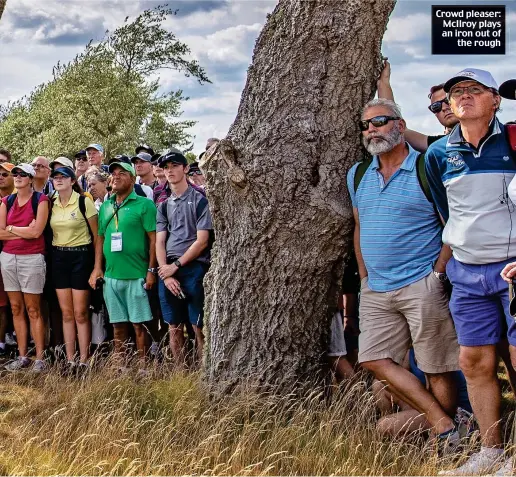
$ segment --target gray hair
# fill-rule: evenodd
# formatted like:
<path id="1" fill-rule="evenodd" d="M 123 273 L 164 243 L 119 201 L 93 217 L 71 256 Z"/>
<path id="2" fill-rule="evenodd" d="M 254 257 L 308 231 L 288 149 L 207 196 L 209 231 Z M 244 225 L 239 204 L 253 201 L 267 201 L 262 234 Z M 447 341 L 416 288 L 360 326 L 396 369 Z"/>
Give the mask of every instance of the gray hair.
<path id="1" fill-rule="evenodd" d="M 100 170 L 96 167 L 92 166 L 85 172 L 85 176 L 88 181 L 92 180 L 96 180 L 100 182 L 106 182 L 109 176 L 108 174 Z"/>
<path id="2" fill-rule="evenodd" d="M 379 106 L 385 107 L 390 109 L 392 115 L 398 117 L 402 118 L 401 108 L 394 101 L 387 99 L 379 98 L 371 100 L 363 107 L 362 112 L 362 116 L 366 110 L 372 107 Z"/>

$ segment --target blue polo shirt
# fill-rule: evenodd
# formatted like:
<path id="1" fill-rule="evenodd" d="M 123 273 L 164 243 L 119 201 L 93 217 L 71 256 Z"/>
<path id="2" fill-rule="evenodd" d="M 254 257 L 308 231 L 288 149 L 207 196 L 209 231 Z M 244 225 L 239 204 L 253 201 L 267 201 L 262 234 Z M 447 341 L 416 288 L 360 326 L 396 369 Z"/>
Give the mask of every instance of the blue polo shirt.
<path id="1" fill-rule="evenodd" d="M 458 124 L 449 135 L 433 143 L 427 151 L 425 162 L 428 181 L 436 204 L 446 223 L 442 241 L 451 247 L 455 259 L 463 263 L 479 265 L 503 261 L 516 256 L 516 217 L 515 204 L 508 198 L 507 189 L 516 172 L 516 164 L 512 158 L 506 138 L 503 125 L 495 117 L 490 125 L 488 135 L 481 142 L 478 149 L 465 141 Z"/>
<path id="2" fill-rule="evenodd" d="M 371 164 L 365 173 L 355 194 L 354 189 L 354 178 L 358 164 L 354 165 L 348 173 L 347 183 L 353 207 L 358 209 L 360 228 L 360 247 L 368 274 L 368 285 L 371 290 L 381 292 L 397 290 L 421 279 L 430 273 L 441 249 L 441 224 L 433 206 L 426 198 L 418 182 L 416 167 L 416 160 L 419 153 L 407 144 L 409 153 L 400 167 L 386 183 L 378 170 L 380 165 L 378 157 L 374 156 Z"/>

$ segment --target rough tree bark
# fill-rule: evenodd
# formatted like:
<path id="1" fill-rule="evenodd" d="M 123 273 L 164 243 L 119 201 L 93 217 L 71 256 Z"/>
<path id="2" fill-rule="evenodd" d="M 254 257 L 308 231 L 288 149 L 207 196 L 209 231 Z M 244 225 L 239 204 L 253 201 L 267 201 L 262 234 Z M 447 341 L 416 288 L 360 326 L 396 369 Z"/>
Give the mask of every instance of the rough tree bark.
<path id="1" fill-rule="evenodd" d="M 6 1 L 8 0 L 0 0 L 0 20 L 1 18 L 3 13 L 6 5 Z"/>
<path id="2" fill-rule="evenodd" d="M 395 0 L 280 0 L 267 22 L 257 41 L 237 117 L 226 139 L 207 153 L 201 166 L 206 174 L 208 195 L 216 231 L 216 241 L 212 266 L 206 281 L 206 319 L 208 335 L 205 368 L 208 381 L 216 394 L 232 392 L 236 386 L 250 383 L 263 390 L 290 391 L 293 386 L 315 381 L 319 377 L 329 330 L 329 321 L 337 303 L 337 296 L 352 229 L 352 213 L 346 187 L 346 172 L 361 156 L 360 139 L 357 123 L 362 105 L 374 96 L 376 79 L 381 69 L 381 41 Z"/>

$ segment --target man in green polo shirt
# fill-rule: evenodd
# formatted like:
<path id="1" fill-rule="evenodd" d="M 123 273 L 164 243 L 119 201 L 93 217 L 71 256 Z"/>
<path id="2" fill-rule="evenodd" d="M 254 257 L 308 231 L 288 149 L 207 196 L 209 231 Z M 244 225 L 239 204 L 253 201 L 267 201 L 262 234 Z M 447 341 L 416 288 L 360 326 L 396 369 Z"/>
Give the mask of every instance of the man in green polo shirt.
<path id="1" fill-rule="evenodd" d="M 95 267 L 90 278 L 90 287 L 95 288 L 98 279 L 105 277 L 104 296 L 110 320 L 114 327 L 115 351 L 119 352 L 128 338 L 128 324 L 132 323 L 135 331 L 137 348 L 141 357 L 145 357 L 146 347 L 146 331 L 143 324 L 153 319 L 146 292 L 156 284 L 156 211 L 153 202 L 144 197 L 140 197 L 134 191 L 135 171 L 131 164 L 116 162 L 108 166 L 112 177 L 113 193 L 109 200 L 104 202 L 99 211 L 99 239 L 97 243 L 95 257 Z M 105 274 L 102 269 L 103 258 L 105 258 L 106 268 Z"/>

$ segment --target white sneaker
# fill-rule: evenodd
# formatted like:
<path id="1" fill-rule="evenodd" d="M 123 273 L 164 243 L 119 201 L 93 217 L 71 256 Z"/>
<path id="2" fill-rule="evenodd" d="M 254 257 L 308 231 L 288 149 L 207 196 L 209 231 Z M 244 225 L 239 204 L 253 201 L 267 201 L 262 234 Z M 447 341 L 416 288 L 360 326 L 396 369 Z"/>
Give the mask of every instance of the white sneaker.
<path id="1" fill-rule="evenodd" d="M 514 475 L 513 460 L 512 458 L 508 458 L 504 463 L 498 470 L 498 471 L 493 474 L 495 476 L 510 476 Z"/>
<path id="2" fill-rule="evenodd" d="M 158 355 L 159 351 L 159 345 L 157 342 L 153 341 L 149 349 L 149 354 L 154 357 Z"/>
<path id="3" fill-rule="evenodd" d="M 4 367 L 7 371 L 14 372 L 24 369 L 28 368 L 31 364 L 32 362 L 29 358 L 25 357 L 18 357 L 17 359 L 12 361 L 4 366 Z"/>
<path id="4" fill-rule="evenodd" d="M 466 463 L 457 468 L 438 472 L 438 475 L 464 476 L 481 475 L 486 475 L 499 466 L 502 460 L 503 453 L 498 454 L 494 452 L 488 452 L 481 450 L 480 452 L 472 454 Z"/>
<path id="5" fill-rule="evenodd" d="M 31 369 L 32 372 L 35 373 L 39 374 L 44 372 L 48 370 L 50 368 L 49 367 L 48 363 L 44 360 L 35 360 L 33 365 Z"/>

